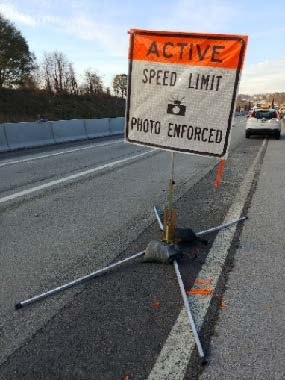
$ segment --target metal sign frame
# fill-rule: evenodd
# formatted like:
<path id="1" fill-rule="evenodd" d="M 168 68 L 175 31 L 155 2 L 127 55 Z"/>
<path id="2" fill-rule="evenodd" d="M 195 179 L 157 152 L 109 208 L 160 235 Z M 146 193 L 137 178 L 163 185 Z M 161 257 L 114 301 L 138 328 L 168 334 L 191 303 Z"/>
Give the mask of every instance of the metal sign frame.
<path id="1" fill-rule="evenodd" d="M 128 88 L 128 92 L 126 108 L 126 116 L 125 137 L 127 142 L 152 147 L 158 148 L 170 151 L 176 151 L 184 153 L 196 154 L 204 156 L 217 157 L 221 158 L 225 156 L 228 149 L 232 120 L 235 108 L 236 96 L 245 54 L 246 44 L 245 36 L 221 35 L 209 34 L 164 32 L 160 32 L 139 30 L 130 31 L 129 65 Z M 172 37 L 215 40 L 226 41 L 236 41 L 241 43 L 237 68 L 235 70 L 235 74 L 234 87 L 231 100 L 230 111 L 228 116 L 227 127 L 225 137 L 225 141 L 222 153 L 218 154 L 206 151 L 198 151 L 194 150 L 161 145 L 150 142 L 144 142 L 130 138 L 129 136 L 130 110 L 132 99 L 132 79 L 135 38 L 138 35 Z M 195 67 L 195 65 L 190 65 L 190 64 L 185 67 Z"/>

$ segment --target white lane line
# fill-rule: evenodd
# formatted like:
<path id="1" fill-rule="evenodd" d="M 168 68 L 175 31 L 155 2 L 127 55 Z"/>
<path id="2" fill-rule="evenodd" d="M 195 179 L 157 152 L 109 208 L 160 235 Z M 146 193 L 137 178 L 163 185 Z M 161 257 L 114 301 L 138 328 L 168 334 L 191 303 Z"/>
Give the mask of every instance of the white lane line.
<path id="1" fill-rule="evenodd" d="M 195 348 L 195 341 L 194 336 L 189 327 L 188 317 L 184 307 L 178 317 L 167 339 L 147 380 L 183 380 L 193 351 Z M 197 276 L 202 279 L 213 279 L 211 287 L 215 289 L 223 267 L 237 227 L 237 224 L 225 230 L 222 230 L 218 233 L 204 265 Z M 267 141 L 263 139 L 263 143 L 253 163 L 249 169 L 244 180 L 239 189 L 234 201 L 225 218 L 222 224 L 228 223 L 232 220 L 239 219 L 252 184 L 260 156 Z M 188 299 L 197 330 L 199 332 L 201 328 L 214 294 L 212 294 L 204 299 L 193 296 L 188 296 Z"/>
<path id="2" fill-rule="evenodd" d="M 85 150 L 92 149 L 99 147 L 102 147 L 120 143 L 124 141 L 125 140 L 120 139 L 113 142 L 107 143 L 89 145 L 85 147 L 76 148 L 53 153 L 45 153 L 38 156 L 28 158 L 19 160 L 7 161 L 3 163 L 0 164 L 0 168 L 6 166 L 15 164 L 19 163 L 23 163 L 36 160 L 62 155 Z"/>
<path id="3" fill-rule="evenodd" d="M 131 161 L 137 158 L 142 157 L 148 154 L 153 153 L 155 149 L 152 150 L 125 158 L 125 159 L 115 161 L 93 168 L 71 175 L 41 185 L 25 190 L 16 193 L 0 198 L 0 203 L 4 203 L 38 191 L 45 189 L 50 188 L 57 185 L 91 174 L 105 169 L 114 167 L 126 162 Z"/>

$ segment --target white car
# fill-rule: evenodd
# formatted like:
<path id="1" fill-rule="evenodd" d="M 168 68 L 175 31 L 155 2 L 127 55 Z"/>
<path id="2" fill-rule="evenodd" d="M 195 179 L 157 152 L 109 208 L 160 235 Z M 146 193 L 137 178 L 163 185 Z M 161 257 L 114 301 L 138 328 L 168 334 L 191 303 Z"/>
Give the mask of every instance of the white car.
<path id="1" fill-rule="evenodd" d="M 255 109 L 249 116 L 248 114 L 248 119 L 246 124 L 245 137 L 248 138 L 252 135 L 273 135 L 276 139 L 280 139 L 281 131 L 281 122 L 279 116 L 278 111 L 274 109 Z"/>

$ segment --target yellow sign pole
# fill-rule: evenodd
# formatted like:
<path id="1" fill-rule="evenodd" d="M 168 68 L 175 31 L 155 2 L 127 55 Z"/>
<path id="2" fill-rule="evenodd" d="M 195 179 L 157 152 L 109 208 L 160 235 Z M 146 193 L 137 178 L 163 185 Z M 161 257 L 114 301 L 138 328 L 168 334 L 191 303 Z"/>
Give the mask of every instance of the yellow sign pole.
<path id="1" fill-rule="evenodd" d="M 168 204 L 168 209 L 166 206 L 164 209 L 164 220 L 163 241 L 170 244 L 171 244 L 175 242 L 175 237 L 176 215 L 176 211 L 173 207 L 173 186 L 175 182 L 174 181 L 174 157 L 175 153 L 173 151 L 171 154 L 171 176 L 169 182 Z"/>

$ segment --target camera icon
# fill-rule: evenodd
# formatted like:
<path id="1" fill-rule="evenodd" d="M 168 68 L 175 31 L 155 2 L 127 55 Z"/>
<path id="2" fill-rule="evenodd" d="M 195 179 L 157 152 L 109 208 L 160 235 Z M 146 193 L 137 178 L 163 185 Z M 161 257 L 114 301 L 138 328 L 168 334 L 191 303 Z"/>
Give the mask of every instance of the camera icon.
<path id="1" fill-rule="evenodd" d="M 180 101 L 177 96 L 177 99 L 171 98 L 171 104 L 170 102 L 167 106 L 167 113 L 179 116 L 185 116 L 186 108 L 186 106 L 182 104 L 182 102 L 185 97 L 183 97 Z"/>

